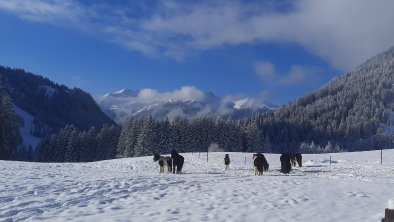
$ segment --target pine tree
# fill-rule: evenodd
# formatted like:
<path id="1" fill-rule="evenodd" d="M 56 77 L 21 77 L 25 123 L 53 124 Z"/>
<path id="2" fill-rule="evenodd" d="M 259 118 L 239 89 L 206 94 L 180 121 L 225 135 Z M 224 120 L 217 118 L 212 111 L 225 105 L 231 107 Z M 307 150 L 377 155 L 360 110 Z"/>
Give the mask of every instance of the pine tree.
<path id="1" fill-rule="evenodd" d="M 35 160 L 34 151 L 31 145 L 29 145 L 27 151 L 26 157 L 26 161 L 33 161 Z"/>
<path id="2" fill-rule="evenodd" d="M 165 120 L 159 123 L 158 128 L 158 149 L 159 147 L 158 153 L 163 154 L 169 154 L 171 150 L 170 148 L 170 144 L 171 128 L 170 123 L 168 119 Z"/>
<path id="3" fill-rule="evenodd" d="M 78 135 L 75 129 L 76 128 L 73 128 L 69 135 L 65 149 L 65 156 L 64 158 L 65 162 L 78 162 L 79 160 L 79 146 Z"/>
<path id="4" fill-rule="evenodd" d="M 97 145 L 96 160 L 103 160 L 115 158 L 116 148 L 118 144 L 119 134 L 120 133 L 117 127 L 111 126 L 110 128 L 108 125 L 104 125 L 100 132 L 97 135 Z"/>
<path id="5" fill-rule="evenodd" d="M 140 126 L 141 128 L 140 120 L 130 118 L 123 124 L 118 141 L 116 152 L 116 157 L 119 158 L 126 157 L 130 157 L 134 156 L 134 149 L 136 145 L 138 136 L 139 136 L 139 132 L 141 131 Z"/>
<path id="6" fill-rule="evenodd" d="M 36 148 L 37 161 L 42 162 L 49 162 L 51 158 L 48 156 L 50 156 L 50 152 L 49 147 L 51 143 L 51 140 L 48 138 L 42 140 L 41 141 Z"/>
<path id="7" fill-rule="evenodd" d="M 11 155 L 16 155 L 17 150 L 17 146 L 20 140 L 16 115 L 13 109 L 13 106 L 11 100 L 5 92 L 2 85 L 1 78 L 0 80 L 0 160 L 8 160 L 13 156 Z"/>
<path id="8" fill-rule="evenodd" d="M 71 135 L 72 132 L 75 131 L 75 127 L 72 125 L 66 125 L 60 132 L 60 133 L 55 136 L 55 140 L 52 147 L 49 148 L 53 150 L 52 151 L 54 156 L 54 160 L 52 161 L 59 162 L 65 162 L 66 160 L 66 151 L 68 148 L 69 143 L 69 139 Z"/>
<path id="9" fill-rule="evenodd" d="M 105 124 L 97 135 L 97 147 L 95 160 L 105 160 L 106 158 L 106 153 L 107 145 L 105 140 L 108 138 L 109 132 L 109 126 Z"/>
<path id="10" fill-rule="evenodd" d="M 157 150 L 155 150 L 158 143 L 157 142 L 157 135 L 155 135 L 155 125 L 151 117 L 143 121 L 143 125 L 142 130 L 138 138 L 138 140 L 136 146 L 134 150 L 134 156 L 138 156 L 151 155 Z"/>
<path id="11" fill-rule="evenodd" d="M 97 132 L 95 128 L 96 127 L 91 127 L 87 133 L 86 134 L 86 138 L 83 147 L 81 148 L 83 153 L 84 158 L 83 162 L 84 161 L 90 162 L 96 160 L 95 157 L 96 159 L 97 142 L 96 137 L 97 139 Z"/>

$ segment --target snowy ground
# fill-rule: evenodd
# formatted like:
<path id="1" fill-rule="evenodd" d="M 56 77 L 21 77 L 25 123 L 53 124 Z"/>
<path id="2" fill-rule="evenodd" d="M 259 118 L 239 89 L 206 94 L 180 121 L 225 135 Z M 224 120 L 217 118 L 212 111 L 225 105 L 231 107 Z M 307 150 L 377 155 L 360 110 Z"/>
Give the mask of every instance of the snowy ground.
<path id="1" fill-rule="evenodd" d="M 288 175 L 284 175 L 279 172 L 279 155 L 266 155 L 271 167 L 270 171 L 259 177 L 252 174 L 251 154 L 239 153 L 230 153 L 231 160 L 230 171 L 223 171 L 223 153 L 210 154 L 209 164 L 206 160 L 206 154 L 183 154 L 185 158 L 184 175 L 159 174 L 158 164 L 153 163 L 152 157 L 133 158 L 89 163 L 46 164 L 0 161 L 0 221 L 42 221 L 201 221 L 317 221 L 321 222 L 330 221 L 380 221 L 389 200 L 394 198 L 394 150 L 386 150 L 384 154 L 383 165 L 380 165 L 380 151 L 357 153 L 348 153 L 332 154 L 333 164 L 329 164 L 329 154 L 313 155 L 303 155 L 304 168 L 296 168 Z"/>

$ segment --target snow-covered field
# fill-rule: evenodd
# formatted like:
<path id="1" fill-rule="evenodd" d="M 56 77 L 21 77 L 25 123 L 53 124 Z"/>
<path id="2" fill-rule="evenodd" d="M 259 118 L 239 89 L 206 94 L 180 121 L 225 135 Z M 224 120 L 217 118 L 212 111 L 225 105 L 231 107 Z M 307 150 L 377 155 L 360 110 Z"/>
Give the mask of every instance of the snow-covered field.
<path id="1" fill-rule="evenodd" d="M 223 161 L 224 153 L 210 153 L 209 163 L 206 162 L 206 153 L 183 154 L 185 158 L 184 175 L 160 174 L 158 165 L 152 161 L 152 157 L 132 158 L 89 163 L 53 163 L 49 164 L 0 161 L 0 221 L 42 221 L 221 221 L 293 221 L 347 221 L 380 221 L 390 199 L 394 198 L 394 150 L 385 150 L 383 164 L 380 166 L 380 151 L 332 154 L 332 166 L 329 162 L 330 154 L 312 155 L 303 155 L 304 168 L 296 167 L 288 176 L 279 172 L 279 155 L 266 155 L 271 169 L 262 176 L 254 176 L 252 171 L 251 154 L 245 153 L 230 153 L 231 163 L 229 171 L 224 171 Z"/>

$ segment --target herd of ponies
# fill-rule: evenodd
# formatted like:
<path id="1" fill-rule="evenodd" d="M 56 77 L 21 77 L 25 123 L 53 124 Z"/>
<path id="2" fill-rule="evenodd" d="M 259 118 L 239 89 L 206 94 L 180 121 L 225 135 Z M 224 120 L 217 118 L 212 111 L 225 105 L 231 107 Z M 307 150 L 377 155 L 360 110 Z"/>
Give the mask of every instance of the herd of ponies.
<path id="1" fill-rule="evenodd" d="M 160 173 L 165 172 L 165 168 L 167 168 L 167 172 L 171 172 L 175 174 L 180 174 L 182 170 L 184 162 L 184 157 L 175 150 L 171 150 L 171 156 L 162 156 L 158 154 L 154 154 L 153 161 L 158 163 L 160 167 Z M 284 153 L 280 156 L 281 166 L 281 173 L 290 173 L 292 166 L 297 166 L 302 167 L 302 155 L 299 153 Z M 259 176 L 263 175 L 263 171 L 268 171 L 269 165 L 263 153 L 257 153 L 252 155 L 254 170 L 254 174 Z M 224 160 L 225 170 L 229 170 L 229 166 L 231 162 L 229 154 L 225 154 Z"/>

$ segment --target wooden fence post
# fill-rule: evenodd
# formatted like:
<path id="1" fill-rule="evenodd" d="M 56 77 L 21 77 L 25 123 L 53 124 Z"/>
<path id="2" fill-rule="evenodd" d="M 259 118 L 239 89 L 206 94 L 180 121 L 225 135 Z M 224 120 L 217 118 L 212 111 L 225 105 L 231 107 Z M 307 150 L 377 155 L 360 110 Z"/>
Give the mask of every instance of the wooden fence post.
<path id="1" fill-rule="evenodd" d="M 246 156 L 245 158 L 244 164 L 246 167 Z"/>
<path id="2" fill-rule="evenodd" d="M 383 163 L 383 150 L 381 148 L 381 166 Z"/>

